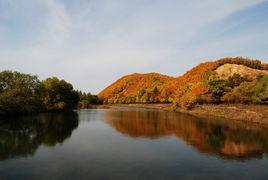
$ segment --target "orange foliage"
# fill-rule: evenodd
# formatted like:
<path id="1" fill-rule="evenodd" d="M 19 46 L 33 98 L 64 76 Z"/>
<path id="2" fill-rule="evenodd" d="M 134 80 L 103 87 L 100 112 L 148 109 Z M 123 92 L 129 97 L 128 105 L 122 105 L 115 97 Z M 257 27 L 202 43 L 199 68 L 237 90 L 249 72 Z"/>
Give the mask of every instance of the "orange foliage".
<path id="1" fill-rule="evenodd" d="M 167 82 L 172 80 L 174 78 L 164 75 L 156 73 L 140 74 L 136 73 L 134 74 L 128 75 L 121 78 L 111 85 L 106 88 L 98 94 L 98 97 L 104 100 L 104 103 L 137 103 L 160 102 L 164 102 L 166 101 L 165 97 L 161 97 L 166 95 L 162 93 L 162 91 L 164 86 Z"/>

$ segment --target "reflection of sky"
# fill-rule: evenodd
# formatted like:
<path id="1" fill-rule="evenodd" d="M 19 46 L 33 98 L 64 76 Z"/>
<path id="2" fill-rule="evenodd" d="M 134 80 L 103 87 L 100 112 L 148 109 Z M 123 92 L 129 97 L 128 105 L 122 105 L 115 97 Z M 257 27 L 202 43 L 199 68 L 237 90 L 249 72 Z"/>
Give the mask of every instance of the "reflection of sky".
<path id="1" fill-rule="evenodd" d="M 102 0 L 48 0 L 44 1 L 38 0 L 30 0 L 24 1 L 16 0 L 10 1 L 0 0 L 0 70 L 9 69 L 38 74 L 42 78 L 55 75 L 68 80 L 78 88 L 96 93 L 122 75 L 134 72 L 150 72 L 154 71 L 176 76 L 184 72 L 202 61 L 228 56 L 243 56 L 262 59 L 267 62 L 268 40 L 268 1 L 264 0 L 217 0 L 194 1 L 182 0 L 169 0 L 165 1 L 159 0 L 118 0 L 114 1 Z"/>

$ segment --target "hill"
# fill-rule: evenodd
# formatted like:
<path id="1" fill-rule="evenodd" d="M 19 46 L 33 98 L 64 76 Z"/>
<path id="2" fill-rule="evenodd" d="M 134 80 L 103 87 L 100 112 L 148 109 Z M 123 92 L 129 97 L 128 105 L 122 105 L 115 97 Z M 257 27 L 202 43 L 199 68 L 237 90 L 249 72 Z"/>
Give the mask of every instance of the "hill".
<path id="1" fill-rule="evenodd" d="M 181 76 L 177 77 L 171 77 L 155 73 L 143 74 L 133 74 L 125 76 L 106 88 L 98 94 L 98 97 L 104 100 L 104 103 L 112 104 L 133 103 L 172 103 L 176 106 L 190 108 L 196 104 L 200 104 L 204 103 L 208 104 L 215 103 L 245 103 L 268 104 L 268 65 L 258 60 L 251 60 L 246 58 L 238 57 L 236 58 L 224 58 L 216 61 L 206 62 L 195 67 Z"/>
<path id="2" fill-rule="evenodd" d="M 143 74 L 133 73 L 135 74 L 128 75 L 121 78 L 106 88 L 98 94 L 98 97 L 104 101 L 104 103 L 114 104 L 131 103 L 137 103 L 160 102 L 169 102 L 168 99 L 164 99 L 168 96 L 163 96 L 161 93 L 166 83 L 174 79 L 175 78 L 164 75 L 156 73 L 151 73 Z"/>

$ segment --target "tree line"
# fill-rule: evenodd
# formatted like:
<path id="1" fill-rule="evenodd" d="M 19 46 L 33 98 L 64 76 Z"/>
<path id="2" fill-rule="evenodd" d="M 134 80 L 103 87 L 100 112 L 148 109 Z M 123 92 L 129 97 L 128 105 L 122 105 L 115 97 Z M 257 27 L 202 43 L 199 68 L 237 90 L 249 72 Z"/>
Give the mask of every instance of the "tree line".
<path id="1" fill-rule="evenodd" d="M 80 91 L 74 90 L 72 84 L 60 79 L 56 77 L 51 77 L 41 81 L 36 75 L 26 74 L 14 71 L 2 71 L 0 74 L 0 115 L 12 115 L 31 114 L 40 112 L 51 111 L 64 111 L 71 110 L 77 108 L 83 108 L 88 107 L 92 104 L 100 104 L 101 102 L 97 97 L 88 93 L 83 93 Z"/>

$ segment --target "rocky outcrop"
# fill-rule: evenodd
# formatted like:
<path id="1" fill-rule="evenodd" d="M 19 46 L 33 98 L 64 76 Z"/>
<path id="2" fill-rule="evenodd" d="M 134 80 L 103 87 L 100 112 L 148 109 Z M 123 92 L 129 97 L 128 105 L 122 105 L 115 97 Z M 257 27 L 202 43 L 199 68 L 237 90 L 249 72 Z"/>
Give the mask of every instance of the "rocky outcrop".
<path id="1" fill-rule="evenodd" d="M 230 76 L 231 78 L 234 74 L 238 74 L 241 76 L 246 78 L 250 80 L 254 80 L 257 79 L 258 76 L 263 75 L 268 75 L 268 71 L 266 70 L 260 70 L 247 67 L 243 65 L 231 64 L 225 64 L 219 67 L 215 70 L 217 74 L 221 79 L 225 79 L 226 81 Z"/>

